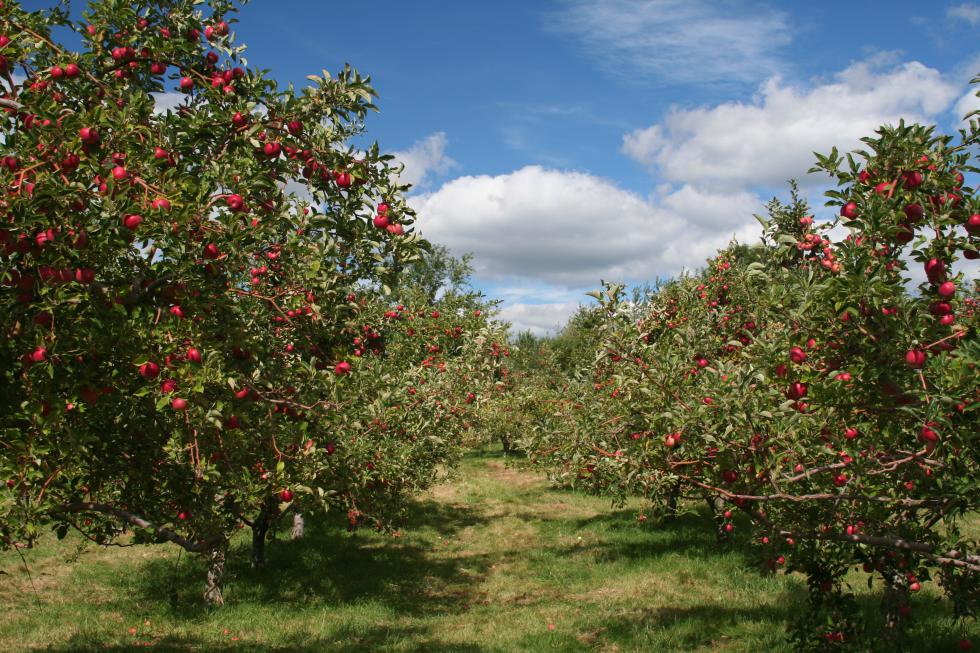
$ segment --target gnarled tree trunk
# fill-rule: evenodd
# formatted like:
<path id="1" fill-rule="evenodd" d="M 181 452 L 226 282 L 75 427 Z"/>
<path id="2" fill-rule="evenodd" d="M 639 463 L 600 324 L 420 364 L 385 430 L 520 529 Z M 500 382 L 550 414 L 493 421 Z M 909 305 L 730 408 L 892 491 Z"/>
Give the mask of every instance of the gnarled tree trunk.
<path id="1" fill-rule="evenodd" d="M 905 620 L 909 605 L 909 583 L 904 573 L 896 569 L 887 569 L 881 572 L 885 585 L 883 604 L 885 615 L 885 634 L 891 640 L 896 642 L 901 639 Z"/>
<path id="2" fill-rule="evenodd" d="M 301 511 L 297 510 L 293 515 L 293 523 L 290 536 L 292 540 L 300 539 L 305 535 L 305 520 Z"/>
<path id="3" fill-rule="evenodd" d="M 222 584 L 224 575 L 228 542 L 224 538 L 219 544 L 205 554 L 207 558 L 207 575 L 204 593 L 205 603 L 210 607 L 219 607 L 223 605 Z"/>

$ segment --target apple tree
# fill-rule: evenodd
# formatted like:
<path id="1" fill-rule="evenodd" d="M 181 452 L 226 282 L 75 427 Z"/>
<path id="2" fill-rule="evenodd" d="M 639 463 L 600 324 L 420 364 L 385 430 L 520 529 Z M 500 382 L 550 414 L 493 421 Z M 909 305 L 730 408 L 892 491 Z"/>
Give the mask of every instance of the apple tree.
<path id="1" fill-rule="evenodd" d="M 921 125 L 886 126 L 864 141 L 865 149 L 842 158 L 835 150 L 816 165 L 837 180 L 838 188 L 827 193 L 841 220 L 816 221 L 803 200 L 770 203 L 760 246 L 732 245 L 710 261 L 706 270 L 662 284 L 644 303 L 626 301 L 621 287 L 609 286 L 596 295 L 605 314 L 591 383 L 578 385 L 577 400 L 562 403 L 564 429 L 536 431 L 524 446 L 561 481 L 618 498 L 641 494 L 668 509 L 677 493 L 713 501 L 722 534 L 747 526 L 762 563 L 770 569 L 804 572 L 810 589 L 810 609 L 793 631 L 798 648 L 867 647 L 878 635 L 857 618 L 845 574 L 856 568 L 881 581 L 886 641 L 898 640 L 914 615 L 912 597 L 929 581 L 936 581 L 949 597 L 957 616 L 975 614 L 980 604 L 980 545 L 959 530 L 961 519 L 980 510 L 980 441 L 976 283 L 963 262 L 978 258 L 980 203 L 964 176 L 976 172 L 977 119 L 957 139 Z"/>
<path id="2" fill-rule="evenodd" d="M 0 3 L 0 106 L 3 110 L 0 149 L 0 345 L 0 539 L 4 547 L 29 546 L 49 527 L 62 537 L 71 528 L 102 544 L 129 532 L 139 542 L 169 541 L 210 558 L 206 600 L 221 603 L 220 578 L 229 537 L 241 524 L 299 501 L 373 517 L 378 487 L 398 488 L 384 495 L 393 500 L 420 485 L 446 447 L 431 447 L 428 467 L 417 468 L 418 452 L 402 453 L 402 430 L 383 430 L 363 421 L 370 369 L 356 357 L 350 334 L 365 326 L 357 293 L 390 284 L 400 266 L 418 256 L 421 246 L 391 158 L 376 145 L 356 150 L 350 140 L 361 135 L 374 95 L 369 80 L 350 68 L 313 75 L 303 89 L 285 88 L 247 62 L 233 32 L 237 7 L 228 0 L 94 1 L 78 22 L 62 9 L 28 12 L 12 0 Z M 75 51 L 54 38 L 68 31 L 81 48 Z M 404 428 L 425 428 L 420 417 Z"/>

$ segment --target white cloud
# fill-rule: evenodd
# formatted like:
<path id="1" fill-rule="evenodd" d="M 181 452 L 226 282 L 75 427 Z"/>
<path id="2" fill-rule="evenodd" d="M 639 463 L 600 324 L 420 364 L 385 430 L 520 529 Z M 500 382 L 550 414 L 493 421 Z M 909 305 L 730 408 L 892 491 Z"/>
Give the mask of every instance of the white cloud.
<path id="1" fill-rule="evenodd" d="M 567 0 L 562 11 L 549 16 L 549 26 L 556 31 L 571 34 L 579 39 L 587 52 L 598 64 L 611 71 L 635 79 L 709 85 L 757 81 L 782 69 L 784 58 L 777 53 L 791 42 L 792 28 L 785 13 L 766 8 L 749 8 L 738 2 L 719 3 L 708 0 Z"/>
<path id="2" fill-rule="evenodd" d="M 406 166 L 400 176 L 401 183 L 424 187 L 433 175 L 444 175 L 457 166 L 457 162 L 448 156 L 445 152 L 448 142 L 446 134 L 442 132 L 436 132 L 413 144 L 408 150 L 394 153 L 395 158 Z"/>
<path id="3" fill-rule="evenodd" d="M 667 181 L 729 190 L 782 185 L 790 178 L 803 180 L 806 170 L 814 164 L 813 151 L 827 153 L 835 144 L 841 152 L 860 146 L 860 138 L 871 134 L 881 125 L 905 118 L 907 122 L 928 122 L 948 109 L 963 87 L 946 80 L 940 72 L 914 61 L 880 71 L 880 56 L 871 62 L 857 62 L 834 76 L 833 80 L 807 88 L 792 86 L 775 77 L 765 82 L 751 102 L 729 102 L 710 107 L 671 110 L 663 121 L 625 135 L 622 150 L 629 157 L 656 170 L 658 177 Z"/>
<path id="4" fill-rule="evenodd" d="M 158 92 L 149 94 L 153 97 L 155 106 L 154 111 L 157 113 L 164 113 L 175 108 L 187 99 L 187 94 L 178 92 Z"/>
<path id="5" fill-rule="evenodd" d="M 531 289 L 528 295 L 537 296 L 534 283 L 569 288 L 592 288 L 602 280 L 643 281 L 678 272 L 685 267 L 697 267 L 735 234 L 744 242 L 758 237 L 758 225 L 751 216 L 762 204 L 761 199 L 747 192 L 719 194 L 687 186 L 648 199 L 620 188 L 610 181 L 587 173 L 558 171 L 529 165 L 510 174 L 495 176 L 466 176 L 448 182 L 437 191 L 412 198 L 422 233 L 432 241 L 447 245 L 456 255 L 471 252 L 478 279 L 514 282 Z"/>
<path id="6" fill-rule="evenodd" d="M 947 16 L 952 19 L 964 21 L 973 26 L 980 25 L 980 5 L 972 3 L 962 3 L 962 4 L 951 6 L 946 11 Z"/>
<path id="7" fill-rule="evenodd" d="M 563 302 L 561 303 L 544 303 L 540 304 L 512 303 L 501 309 L 498 318 L 511 323 L 511 333 L 515 334 L 525 331 L 530 331 L 538 336 L 553 334 L 578 310 L 579 302 Z"/>
<path id="8" fill-rule="evenodd" d="M 977 89 L 971 89 L 956 102 L 953 111 L 957 119 L 960 120 L 967 114 L 973 111 L 980 110 L 980 96 L 977 95 Z M 973 119 L 977 119 L 976 115 Z"/>

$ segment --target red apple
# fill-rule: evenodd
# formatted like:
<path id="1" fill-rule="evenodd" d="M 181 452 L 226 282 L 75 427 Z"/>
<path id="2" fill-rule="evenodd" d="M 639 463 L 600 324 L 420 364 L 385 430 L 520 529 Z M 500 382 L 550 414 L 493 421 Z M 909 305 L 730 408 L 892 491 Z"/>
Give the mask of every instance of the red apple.
<path id="1" fill-rule="evenodd" d="M 334 371 L 337 376 L 343 376 L 351 373 L 351 366 L 349 362 L 345 361 L 341 361 L 335 365 Z"/>
<path id="2" fill-rule="evenodd" d="M 908 366 L 915 368 L 920 368 L 924 365 L 926 358 L 926 351 L 919 349 L 910 349 L 905 355 L 905 361 Z"/>
<path id="3" fill-rule="evenodd" d="M 801 382 L 792 382 L 786 391 L 787 398 L 795 400 L 801 399 L 807 395 L 808 389 L 806 384 Z"/>
<path id="4" fill-rule="evenodd" d="M 148 361 L 139 366 L 139 372 L 144 378 L 153 379 L 159 375 L 160 369 L 159 365 L 152 361 Z"/>
<path id="5" fill-rule="evenodd" d="M 97 129 L 93 127 L 82 127 L 79 131 L 79 135 L 82 142 L 88 145 L 93 145 L 98 143 L 101 137 Z"/>
<path id="6" fill-rule="evenodd" d="M 850 220 L 856 218 L 858 215 L 858 208 L 856 202 L 851 201 L 842 206 L 840 211 L 840 215 L 846 219 Z"/>
<path id="7" fill-rule="evenodd" d="M 976 236 L 980 236 L 980 214 L 972 214 L 968 219 L 965 225 L 965 227 L 969 234 Z"/>

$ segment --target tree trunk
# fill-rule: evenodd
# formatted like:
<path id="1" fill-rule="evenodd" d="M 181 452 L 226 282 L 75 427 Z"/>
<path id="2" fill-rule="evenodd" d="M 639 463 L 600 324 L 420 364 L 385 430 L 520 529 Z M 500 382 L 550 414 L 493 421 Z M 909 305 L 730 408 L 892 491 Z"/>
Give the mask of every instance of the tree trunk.
<path id="1" fill-rule="evenodd" d="M 222 585 L 225 568 L 226 557 L 228 542 L 224 539 L 220 544 L 205 554 L 208 560 L 207 567 L 207 576 L 204 593 L 204 599 L 206 604 L 210 607 L 218 607 L 222 606 L 224 602 L 222 594 Z"/>
<path id="2" fill-rule="evenodd" d="M 511 452 L 511 446 L 510 439 L 502 435 L 500 438 L 502 445 L 504 455 L 509 455 Z"/>
<path id="3" fill-rule="evenodd" d="M 293 524 L 291 532 L 291 539 L 295 540 L 303 537 L 305 533 L 305 521 L 302 512 L 297 510 L 293 516 Z"/>
<path id="4" fill-rule="evenodd" d="M 266 500 L 253 522 L 251 527 L 252 531 L 251 564 L 252 568 L 260 568 L 264 566 L 265 562 L 265 548 L 266 538 L 270 525 L 270 501 Z"/>
<path id="5" fill-rule="evenodd" d="M 679 497 L 681 490 L 681 483 L 678 479 L 667 498 L 664 516 L 665 521 L 671 521 L 677 516 L 677 508 Z"/>
<path id="6" fill-rule="evenodd" d="M 723 543 L 729 541 L 730 537 L 729 533 L 725 529 L 725 521 L 723 514 L 726 508 L 726 502 L 719 497 L 710 495 L 705 497 L 716 525 L 716 538 L 719 543 Z"/>
<path id="7" fill-rule="evenodd" d="M 904 629 L 905 615 L 908 611 L 909 601 L 909 584 L 907 578 L 901 571 L 894 569 L 886 569 L 882 573 L 885 585 L 883 601 L 883 607 L 885 614 L 885 632 L 888 639 L 895 642 L 900 641 Z"/>

